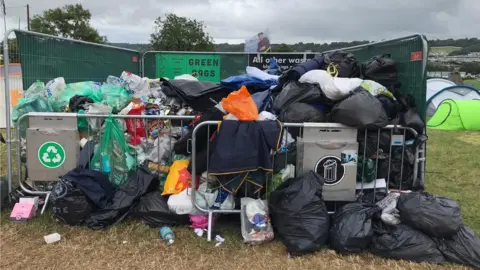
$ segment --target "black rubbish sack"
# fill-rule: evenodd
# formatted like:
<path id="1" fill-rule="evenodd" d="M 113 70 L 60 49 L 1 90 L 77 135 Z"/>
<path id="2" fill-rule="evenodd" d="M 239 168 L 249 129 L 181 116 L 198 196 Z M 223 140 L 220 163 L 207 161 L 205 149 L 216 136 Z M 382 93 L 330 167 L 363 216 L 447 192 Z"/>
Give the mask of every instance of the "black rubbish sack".
<path id="1" fill-rule="evenodd" d="M 331 122 L 340 123 L 349 126 L 359 128 L 377 129 L 385 127 L 389 124 L 389 120 L 381 102 L 367 91 L 361 87 L 358 87 L 347 97 L 336 104 L 331 110 L 330 117 Z"/>
<path id="2" fill-rule="evenodd" d="M 297 102 L 299 103 L 294 103 L 283 109 L 281 111 L 279 118 L 280 121 L 285 122 L 299 123 L 310 122 L 324 122 L 327 120 L 324 112 L 319 108 L 313 105 Z"/>
<path id="3" fill-rule="evenodd" d="M 363 63 L 362 64 L 362 73 L 364 79 L 369 80 L 375 81 L 386 87 L 387 89 L 392 90 L 399 88 L 401 84 L 398 79 L 397 65 L 395 60 L 391 59 L 391 55 L 387 54 L 381 54 L 373 57 Z"/>
<path id="4" fill-rule="evenodd" d="M 300 256 L 320 250 L 327 243 L 329 232 L 330 219 L 324 200 L 323 202 L 322 191 L 324 180 L 320 175 L 312 171 L 301 177 L 289 179 L 283 183 L 274 191 L 270 194 L 269 210 L 276 233 L 287 248 L 287 250 L 291 256 Z"/>
<path id="5" fill-rule="evenodd" d="M 325 67 L 328 71 L 329 66 L 335 66 L 335 70 L 338 71 L 338 74 L 332 74 L 337 76 L 335 77 L 355 78 L 360 76 L 360 67 L 358 62 L 356 58 L 353 54 L 342 51 L 336 51 L 332 52 L 323 54 L 324 59 Z"/>
<path id="6" fill-rule="evenodd" d="M 301 83 L 297 81 L 289 81 L 283 88 L 279 95 L 275 99 L 273 105 L 273 111 L 278 112 L 287 107 L 291 104 L 298 102 L 313 104 L 328 104 L 331 102 L 324 94 L 318 85 L 305 83 Z"/>
<path id="7" fill-rule="evenodd" d="M 374 234 L 370 248 L 370 252 L 376 255 L 384 258 L 402 260 L 406 260 L 414 262 L 423 262 L 440 264 L 444 262 L 445 258 L 438 249 L 435 242 L 429 237 L 421 232 L 410 227 L 404 224 L 399 224 L 395 226 L 390 226 L 385 224 L 380 220 L 375 220 L 373 224 Z"/>
<path id="8" fill-rule="evenodd" d="M 285 108 L 281 109 L 279 116 L 279 120 L 283 122 L 296 123 L 315 122 L 320 123 L 328 121 L 326 115 L 324 112 L 318 105 L 312 105 L 310 104 L 297 102 L 292 104 Z M 289 127 L 288 130 L 292 136 L 294 138 L 298 137 L 300 133 L 300 128 Z"/>
<path id="9" fill-rule="evenodd" d="M 372 241 L 373 235 L 372 218 L 377 214 L 381 213 L 382 209 L 375 205 L 358 203 L 352 203 L 345 205 L 335 212 L 332 218 L 332 226 L 330 229 L 330 246 L 339 253 L 344 254 L 349 254 L 360 253 L 368 248 Z"/>
<path id="10" fill-rule="evenodd" d="M 442 239 L 438 238 L 436 239 L 437 245 L 439 249 L 444 256 L 446 260 L 452 262 L 471 266 L 475 268 L 480 269 L 480 239 L 476 235 L 468 226 L 463 226 L 452 238 L 448 238 Z"/>
<path id="11" fill-rule="evenodd" d="M 434 196 L 425 192 L 413 192 L 405 194 L 401 194 L 398 201 L 397 208 L 400 213 L 400 217 L 401 221 L 431 236 L 440 237 L 450 237 L 456 234 L 463 224 L 460 211 L 460 208 L 456 201 L 449 198 Z"/>
<path id="12" fill-rule="evenodd" d="M 57 183 L 51 193 L 50 199 L 52 202 L 52 210 L 54 217 L 69 225 L 79 225 L 83 224 L 90 214 L 92 210 L 92 205 L 88 199 L 77 185 L 70 180 L 62 177 Z"/>
<path id="13" fill-rule="evenodd" d="M 78 110 L 85 109 L 84 106 L 86 104 L 93 104 L 94 102 L 91 98 L 87 96 L 76 95 L 69 99 L 69 111 L 72 112 L 78 112 Z"/>
<path id="14" fill-rule="evenodd" d="M 108 204 L 104 208 L 92 213 L 86 222 L 89 228 L 96 229 L 104 229 L 123 220 L 127 216 L 129 212 L 135 205 L 138 202 L 139 198 L 148 193 L 157 189 L 159 185 L 159 179 L 151 175 L 143 168 L 139 168 L 136 172 L 131 175 L 128 180 L 117 188 Z"/>
<path id="15" fill-rule="evenodd" d="M 141 197 L 138 204 L 133 209 L 130 214 L 130 217 L 137 218 L 141 219 L 144 223 L 153 228 L 165 226 L 170 226 L 185 225 L 189 224 L 189 215 L 178 215 L 170 211 L 167 202 L 168 198 L 161 195 L 159 191 L 153 191 Z"/>

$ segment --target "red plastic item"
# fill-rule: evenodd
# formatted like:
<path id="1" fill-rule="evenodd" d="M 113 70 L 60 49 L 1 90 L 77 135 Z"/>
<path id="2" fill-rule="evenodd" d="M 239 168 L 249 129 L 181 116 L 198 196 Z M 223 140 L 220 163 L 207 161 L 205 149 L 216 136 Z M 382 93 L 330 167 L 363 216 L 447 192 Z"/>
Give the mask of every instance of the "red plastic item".
<path id="1" fill-rule="evenodd" d="M 183 191 L 185 189 L 189 187 L 191 187 L 191 175 L 186 167 L 179 172 L 179 178 L 175 187 L 175 190 L 179 190 Z"/>
<path id="2" fill-rule="evenodd" d="M 137 137 L 141 138 L 146 137 L 145 125 L 143 119 L 132 118 L 130 119 L 125 119 L 126 124 L 128 133 L 133 137 Z M 134 105 L 134 107 L 129 111 L 128 115 L 142 115 L 142 111 L 144 111 L 144 106 L 142 105 Z"/>

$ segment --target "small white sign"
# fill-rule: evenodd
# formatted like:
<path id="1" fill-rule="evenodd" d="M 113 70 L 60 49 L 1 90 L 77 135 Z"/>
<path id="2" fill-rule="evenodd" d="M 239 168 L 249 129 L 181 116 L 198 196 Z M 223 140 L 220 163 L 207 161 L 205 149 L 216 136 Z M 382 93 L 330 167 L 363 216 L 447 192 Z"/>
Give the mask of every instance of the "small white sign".
<path id="1" fill-rule="evenodd" d="M 391 139 L 391 145 L 394 146 L 402 146 L 404 143 L 404 136 L 402 135 L 393 135 Z"/>

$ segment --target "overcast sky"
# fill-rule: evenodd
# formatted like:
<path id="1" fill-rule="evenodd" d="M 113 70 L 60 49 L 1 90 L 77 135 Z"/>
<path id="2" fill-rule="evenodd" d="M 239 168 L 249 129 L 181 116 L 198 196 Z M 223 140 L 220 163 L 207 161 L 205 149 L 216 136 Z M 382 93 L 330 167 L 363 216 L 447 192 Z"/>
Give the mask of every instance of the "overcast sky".
<path id="1" fill-rule="evenodd" d="M 480 0 L 300 0 L 124 0 L 5 0 L 7 8 L 7 28 L 18 28 L 20 18 L 20 28 L 26 29 L 26 7 L 19 7 L 30 3 L 31 16 L 42 13 L 43 10 L 69 4 L 80 3 L 92 12 L 92 25 L 111 42 L 148 43 L 155 18 L 169 12 L 204 21 L 208 31 L 216 42 L 239 43 L 261 31 L 268 28 L 270 33 L 270 38 L 273 43 L 320 42 L 388 39 L 416 33 L 424 33 L 429 39 L 446 38 L 480 37 Z M 5 33 L 2 25 L 0 35 Z"/>

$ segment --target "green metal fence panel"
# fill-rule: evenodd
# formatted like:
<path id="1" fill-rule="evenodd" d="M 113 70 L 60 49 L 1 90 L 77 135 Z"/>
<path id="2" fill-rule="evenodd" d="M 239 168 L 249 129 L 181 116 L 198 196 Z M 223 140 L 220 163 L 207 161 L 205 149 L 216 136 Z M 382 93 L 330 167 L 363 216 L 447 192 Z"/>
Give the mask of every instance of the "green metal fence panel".
<path id="1" fill-rule="evenodd" d="M 367 44 L 358 46 L 340 49 L 341 50 L 350 52 L 354 54 L 358 61 L 363 62 L 374 56 L 384 54 L 390 54 L 392 59 L 397 62 L 398 73 L 401 84 L 400 92 L 404 94 L 410 94 L 414 97 L 421 116 L 425 121 L 426 113 L 426 64 L 428 53 L 428 44 L 426 38 L 420 34 L 408 37 Z"/>
<path id="2" fill-rule="evenodd" d="M 120 76 L 122 71 L 128 71 L 136 74 L 140 74 L 140 55 L 138 51 L 91 43 L 56 37 L 33 32 L 23 31 L 15 31 L 18 46 L 19 58 L 21 65 L 24 90 L 37 80 L 46 82 L 57 77 L 64 77 L 67 83 L 83 81 L 91 81 L 104 82 L 109 75 Z"/>

